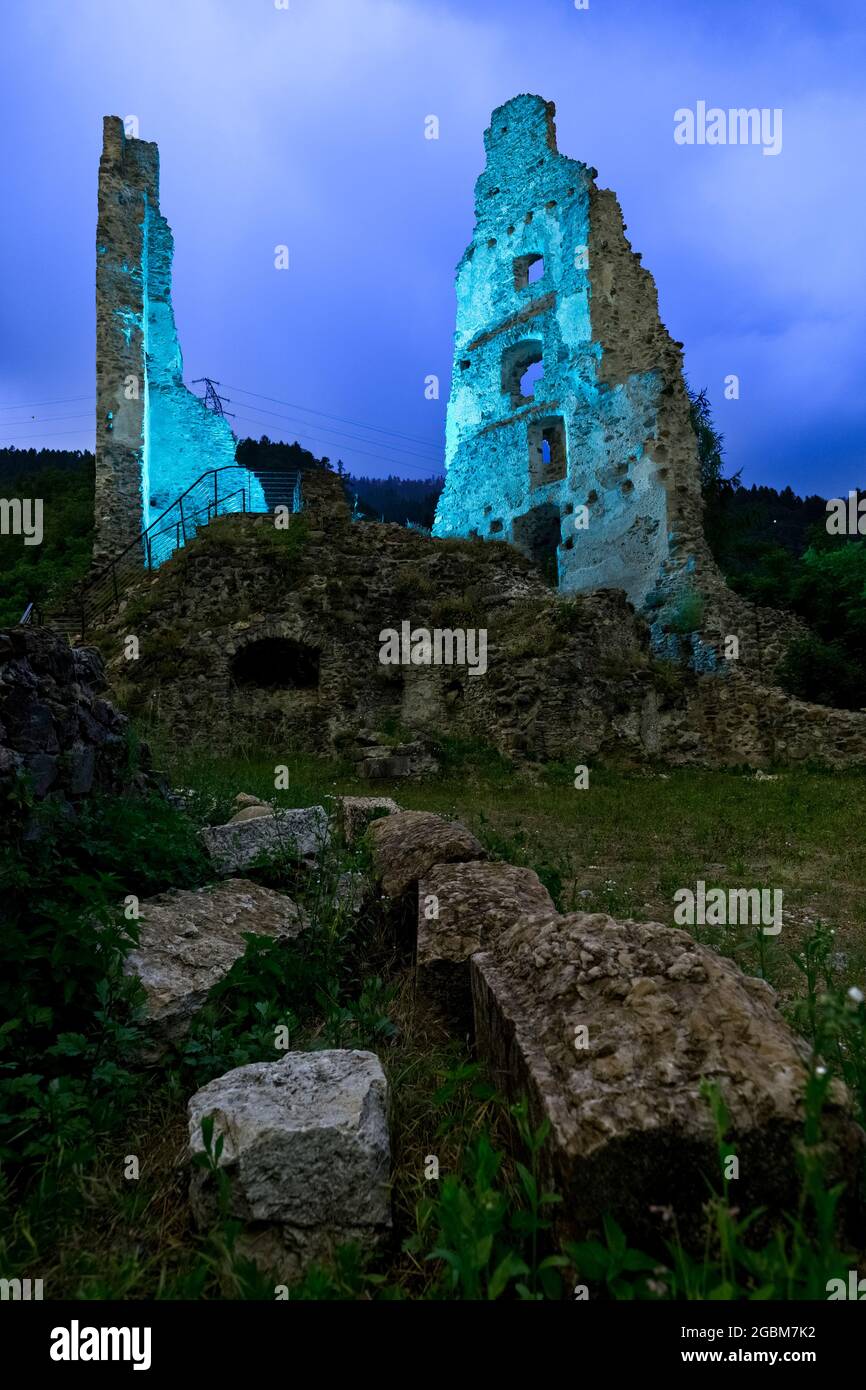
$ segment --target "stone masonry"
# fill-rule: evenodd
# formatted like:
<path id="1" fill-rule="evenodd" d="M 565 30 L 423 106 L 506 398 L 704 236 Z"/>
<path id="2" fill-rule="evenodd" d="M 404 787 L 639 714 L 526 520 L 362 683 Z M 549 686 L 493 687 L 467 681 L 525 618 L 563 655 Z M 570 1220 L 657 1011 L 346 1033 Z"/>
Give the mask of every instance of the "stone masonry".
<path id="1" fill-rule="evenodd" d="M 447 417 L 446 480 L 433 529 L 437 537 L 472 536 L 512 541 L 567 592 L 619 588 L 653 619 L 653 645 L 675 659 L 678 654 L 664 636 L 664 619 L 688 589 L 700 593 L 706 605 L 698 626 L 710 644 L 761 621 L 725 585 L 704 540 L 697 446 L 682 369 L 682 344 L 674 342 L 660 318 L 655 283 L 630 245 L 616 195 L 595 185 L 596 170 L 557 152 L 553 104 L 535 95 L 519 95 L 494 111 L 485 138 L 487 165 L 476 182 L 476 231 L 457 269 L 457 315 L 452 385 Z M 718 654 L 695 639 L 683 654 L 698 669 L 715 669 Z M 763 628 L 777 628 L 782 615 L 765 614 Z"/>
<path id="2" fill-rule="evenodd" d="M 654 759 L 680 766 L 758 766 L 814 760 L 843 768 L 866 764 L 866 714 L 799 702 L 772 684 L 771 672 L 782 651 L 774 633 L 760 628 L 764 680 L 730 662 L 726 674 L 702 674 L 656 660 L 649 628 L 618 590 L 564 596 L 547 589 L 525 558 L 509 545 L 426 537 L 402 527 L 323 518 L 321 530 L 306 529 L 306 511 L 280 534 L 267 517 L 222 516 L 152 576 L 143 573 L 126 606 L 96 636 L 121 703 L 132 714 L 157 719 L 174 740 L 230 746 L 235 737 L 282 748 L 288 739 L 312 751 L 351 754 L 373 732 L 394 725 L 418 738 L 456 737 L 482 740 L 519 762 L 614 760 L 635 766 Z M 478 680 L 456 665 L 387 667 L 379 664 L 380 631 L 407 616 L 422 628 L 482 627 L 488 630 L 488 671 Z M 140 661 L 126 661 L 122 642 L 132 620 L 141 643 Z M 306 535 L 302 546 L 294 546 L 295 525 Z"/>
<path id="3" fill-rule="evenodd" d="M 155 143 L 127 137 L 119 117 L 105 117 L 99 175 L 96 274 L 97 360 L 96 476 L 94 561 L 98 565 L 126 547 L 205 471 L 234 465 L 235 443 L 228 421 L 206 409 L 202 401 L 182 384 L 183 365 L 171 301 L 172 232 L 159 207 L 159 154 Z M 251 500 L 252 510 L 265 510 L 263 496 Z"/>

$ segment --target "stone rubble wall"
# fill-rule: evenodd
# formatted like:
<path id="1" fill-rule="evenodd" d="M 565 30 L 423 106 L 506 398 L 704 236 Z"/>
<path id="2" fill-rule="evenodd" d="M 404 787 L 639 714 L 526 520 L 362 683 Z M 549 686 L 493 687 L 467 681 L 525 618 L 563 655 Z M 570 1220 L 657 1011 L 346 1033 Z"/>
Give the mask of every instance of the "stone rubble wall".
<path id="1" fill-rule="evenodd" d="M 49 629 L 18 626 L 0 631 L 0 793 L 5 805 L 3 829 L 7 834 L 20 831 L 23 824 L 5 797 L 18 776 L 26 777 L 36 802 L 48 798 L 73 806 L 95 790 L 118 794 L 146 781 L 143 771 L 137 780 L 129 771 L 128 720 L 104 696 L 106 689 L 101 656 L 91 648 L 70 648 L 65 638 Z M 139 749 L 142 768 L 147 766 L 147 748 Z"/>
<path id="2" fill-rule="evenodd" d="M 269 518 L 226 517 L 131 593 L 129 605 L 97 637 L 129 711 L 157 717 L 179 740 L 253 738 L 261 745 L 290 746 L 369 759 L 370 748 L 391 767 L 375 731 L 393 725 L 424 741 L 446 735 L 483 741 L 521 762 L 612 760 L 634 765 L 656 760 L 684 766 L 765 766 L 770 762 L 822 761 L 840 768 L 866 764 L 866 714 L 806 704 L 772 685 L 772 669 L 783 647 L 784 623 L 754 645 L 770 672 L 762 679 L 734 660 L 703 676 L 655 658 L 649 628 L 616 589 L 564 597 L 547 588 L 527 561 L 506 544 L 430 539 L 395 525 L 331 523 L 323 515 L 319 529 L 308 530 L 289 570 Z M 465 667 L 382 665 L 380 633 L 406 621 L 429 630 L 467 627 L 487 630 L 487 672 L 473 677 Z M 237 655 L 265 639 L 290 639 L 318 653 L 318 684 L 308 688 L 276 687 L 237 685 L 231 672 Z M 131 632 L 140 637 L 141 659 L 131 663 L 124 658 L 124 637 Z"/>

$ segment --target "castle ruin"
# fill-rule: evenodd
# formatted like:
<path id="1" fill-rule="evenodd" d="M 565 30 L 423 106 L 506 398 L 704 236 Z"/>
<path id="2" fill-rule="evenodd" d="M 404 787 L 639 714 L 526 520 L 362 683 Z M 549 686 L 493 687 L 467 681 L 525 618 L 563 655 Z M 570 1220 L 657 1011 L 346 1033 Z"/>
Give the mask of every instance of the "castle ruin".
<path id="1" fill-rule="evenodd" d="M 184 386 L 182 359 L 171 301 L 172 232 L 159 207 L 159 157 L 157 144 L 126 136 L 122 120 L 111 116 L 104 118 L 102 155 L 99 168 L 96 274 L 97 393 L 94 563 L 106 562 L 138 538 L 185 490 L 208 470 L 234 466 L 235 442 L 228 420 L 207 409 L 201 399 Z M 264 497 L 256 495 L 247 502 L 255 510 L 264 510 Z M 253 478 L 249 487 L 262 491 Z"/>
<path id="2" fill-rule="evenodd" d="M 638 609 L 655 590 L 658 603 L 699 566 L 715 570 L 704 541 L 697 447 L 682 370 L 681 344 L 674 342 L 660 320 L 654 281 L 631 249 L 616 196 L 595 186 L 596 170 L 557 152 L 553 104 L 533 95 L 518 95 L 494 111 L 485 139 L 487 163 L 475 186 L 476 228 L 457 270 L 457 315 L 452 385 L 447 417 L 445 485 L 434 522 L 434 536 L 478 536 L 510 541 L 543 568 L 564 592 L 620 587 Z"/>

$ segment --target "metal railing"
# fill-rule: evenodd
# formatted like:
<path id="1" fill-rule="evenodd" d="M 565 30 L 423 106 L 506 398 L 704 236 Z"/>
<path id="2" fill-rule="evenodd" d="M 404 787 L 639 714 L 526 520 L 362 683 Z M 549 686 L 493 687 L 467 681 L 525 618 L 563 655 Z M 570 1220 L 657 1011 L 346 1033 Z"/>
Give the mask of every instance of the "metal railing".
<path id="1" fill-rule="evenodd" d="M 19 625 L 31 625 L 38 626 L 42 624 L 43 619 L 41 610 L 35 602 L 29 602 L 19 620 Z"/>
<path id="2" fill-rule="evenodd" d="M 147 570 L 155 570 L 196 535 L 199 530 L 220 515 L 248 512 L 259 514 L 270 513 L 277 506 L 286 506 L 292 512 L 301 511 L 302 503 L 300 470 L 257 474 L 237 465 L 229 465 L 203 474 L 156 519 L 94 575 L 79 586 L 66 611 L 49 614 L 49 621 L 69 634 L 83 637 L 99 617 L 119 605 L 130 583 Z M 32 621 L 24 615 L 21 621 Z"/>

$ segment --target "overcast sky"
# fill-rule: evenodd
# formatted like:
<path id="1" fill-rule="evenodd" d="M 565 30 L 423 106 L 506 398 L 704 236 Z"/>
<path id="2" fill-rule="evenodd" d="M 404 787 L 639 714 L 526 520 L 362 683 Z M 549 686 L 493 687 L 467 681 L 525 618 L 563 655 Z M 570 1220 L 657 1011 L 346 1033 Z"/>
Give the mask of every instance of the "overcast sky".
<path id="1" fill-rule="evenodd" d="M 269 0 L 2 0 L 0 26 L 0 131 L 3 187 L 0 226 L 0 443 L 93 446 L 95 188 L 103 115 L 138 116 L 141 137 L 159 142 L 162 209 L 175 233 L 174 302 L 188 381 L 205 373 L 227 384 L 238 432 L 296 439 L 360 472 L 426 474 L 441 464 L 454 320 L 453 270 L 473 232 L 473 183 L 483 164 L 483 134 L 493 107 L 525 90 L 556 102 L 559 148 L 599 169 L 599 184 L 617 190 L 634 247 L 656 279 L 663 319 L 684 348 L 690 382 L 708 388 L 731 468 L 743 467 L 743 479 L 834 495 L 866 481 L 866 198 L 864 194 L 866 8 L 859 0 L 593 0 L 584 12 L 567 0 L 295 0 L 284 11 Z M 782 150 L 772 157 L 753 146 L 677 145 L 673 112 L 700 102 L 719 107 L 782 108 Z M 442 381 L 442 400 L 424 400 L 424 378 L 434 372 Z M 290 271 L 274 270 L 275 245 L 289 245 Z M 439 141 L 424 140 L 424 119 L 434 113 L 440 120 Z M 740 377 L 740 400 L 724 400 L 724 378 Z"/>

